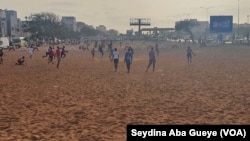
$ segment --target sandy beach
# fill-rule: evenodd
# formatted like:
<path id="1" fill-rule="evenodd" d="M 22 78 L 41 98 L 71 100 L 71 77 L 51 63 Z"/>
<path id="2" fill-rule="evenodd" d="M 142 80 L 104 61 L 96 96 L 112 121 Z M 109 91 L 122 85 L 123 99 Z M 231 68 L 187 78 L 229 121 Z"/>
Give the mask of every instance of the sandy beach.
<path id="1" fill-rule="evenodd" d="M 65 59 L 62 59 L 59 70 L 56 67 L 56 59 L 53 64 L 48 64 L 46 58 L 42 58 L 45 53 L 47 46 L 41 47 L 39 51 L 35 51 L 32 59 L 29 58 L 28 50 L 24 51 L 19 50 L 13 51 L 4 50 L 5 56 L 3 56 L 4 63 L 0 65 L 0 141 L 27 141 L 31 140 L 52 141 L 126 141 L 126 125 L 131 123 L 136 124 L 250 124 L 250 118 L 250 47 L 243 46 L 213 47 L 205 47 L 201 48 L 190 44 L 195 54 L 192 64 L 188 64 L 186 58 L 186 45 L 181 45 L 176 48 L 172 48 L 170 43 L 159 43 L 160 53 L 157 58 L 155 73 L 151 67 L 147 73 L 145 68 L 148 64 L 148 51 L 146 46 L 154 44 L 148 42 L 144 48 L 141 42 L 133 42 L 131 44 L 135 52 L 130 74 L 126 73 L 126 66 L 123 60 L 125 50 L 116 42 L 113 47 L 117 47 L 120 54 L 120 58 L 117 72 L 114 71 L 114 66 L 108 57 L 107 46 L 102 59 L 96 48 L 96 55 L 93 60 L 90 51 L 80 51 L 77 46 L 72 46 L 66 45 L 66 50 L 70 50 Z M 15 66 L 16 60 L 22 56 L 26 56 L 25 65 L 21 66 Z"/>

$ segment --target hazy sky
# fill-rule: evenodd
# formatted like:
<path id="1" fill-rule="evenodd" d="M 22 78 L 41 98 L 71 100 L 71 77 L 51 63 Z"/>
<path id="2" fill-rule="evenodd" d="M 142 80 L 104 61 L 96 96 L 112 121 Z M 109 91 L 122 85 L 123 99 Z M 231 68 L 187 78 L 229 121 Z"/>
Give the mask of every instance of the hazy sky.
<path id="1" fill-rule="evenodd" d="M 202 21 L 207 20 L 207 16 L 214 15 L 233 15 L 234 24 L 238 22 L 238 0 L 0 0 L 0 9 L 16 10 L 18 17 L 24 20 L 24 17 L 35 13 L 46 12 L 52 12 L 59 16 L 75 16 L 77 21 L 85 22 L 86 24 L 91 25 L 95 27 L 99 25 L 105 25 L 109 29 L 117 29 L 120 33 L 125 33 L 127 29 L 133 29 L 137 31 L 139 27 L 131 26 L 129 24 L 129 18 L 151 18 L 151 27 L 174 27 L 174 21 L 179 20 L 195 18 Z M 239 15 L 240 23 L 247 23 L 248 21 L 247 15 L 250 14 L 250 0 L 239 0 Z"/>

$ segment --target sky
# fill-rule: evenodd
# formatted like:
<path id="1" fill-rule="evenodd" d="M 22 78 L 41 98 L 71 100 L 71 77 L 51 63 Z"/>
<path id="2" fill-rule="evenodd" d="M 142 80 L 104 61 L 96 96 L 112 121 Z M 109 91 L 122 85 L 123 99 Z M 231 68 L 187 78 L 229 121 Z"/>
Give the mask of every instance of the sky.
<path id="1" fill-rule="evenodd" d="M 197 19 L 200 21 L 209 21 L 209 16 L 222 15 L 233 15 L 233 23 L 238 23 L 238 17 L 239 19 L 239 23 L 247 23 L 249 19 L 246 15 L 250 15 L 250 0 L 0 0 L 0 9 L 14 10 L 17 11 L 17 17 L 23 20 L 25 16 L 29 16 L 32 14 L 44 12 L 52 12 L 60 17 L 65 16 L 72 16 L 76 17 L 77 22 L 83 22 L 89 25 L 97 26 L 102 25 L 106 26 L 107 30 L 111 29 L 115 29 L 122 33 L 126 33 L 126 30 L 131 29 L 137 32 L 138 26 L 129 26 L 130 18 L 151 18 L 151 26 L 143 27 L 141 28 L 157 27 L 168 28 L 174 28 L 175 21 L 187 19 Z M 238 15 L 238 8 L 239 10 L 239 18 Z"/>

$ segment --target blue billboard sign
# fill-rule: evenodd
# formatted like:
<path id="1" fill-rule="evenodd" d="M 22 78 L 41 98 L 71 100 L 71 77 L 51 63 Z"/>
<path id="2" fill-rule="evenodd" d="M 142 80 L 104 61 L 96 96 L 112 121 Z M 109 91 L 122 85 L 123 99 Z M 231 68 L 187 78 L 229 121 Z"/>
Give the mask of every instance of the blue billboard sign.
<path id="1" fill-rule="evenodd" d="M 233 29 L 233 16 L 210 16 L 210 32 L 213 33 L 232 33 Z"/>

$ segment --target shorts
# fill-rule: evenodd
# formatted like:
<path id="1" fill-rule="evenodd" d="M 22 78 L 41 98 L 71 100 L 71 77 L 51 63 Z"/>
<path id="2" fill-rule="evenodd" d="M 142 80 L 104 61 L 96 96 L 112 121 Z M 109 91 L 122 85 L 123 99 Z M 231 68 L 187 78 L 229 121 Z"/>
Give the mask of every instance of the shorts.
<path id="1" fill-rule="evenodd" d="M 192 54 L 190 53 L 188 53 L 187 56 L 188 58 L 192 58 Z"/>
<path id="2" fill-rule="evenodd" d="M 149 64 L 151 64 L 154 63 L 152 64 L 156 63 L 156 60 L 149 60 Z"/>
<path id="3" fill-rule="evenodd" d="M 114 64 L 118 64 L 119 60 L 120 59 L 114 59 Z"/>

